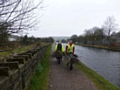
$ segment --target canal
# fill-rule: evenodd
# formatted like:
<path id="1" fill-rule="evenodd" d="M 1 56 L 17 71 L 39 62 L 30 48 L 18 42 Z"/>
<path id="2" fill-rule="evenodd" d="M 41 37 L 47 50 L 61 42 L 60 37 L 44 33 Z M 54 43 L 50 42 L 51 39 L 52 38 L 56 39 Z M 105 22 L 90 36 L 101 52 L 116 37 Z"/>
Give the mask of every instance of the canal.
<path id="1" fill-rule="evenodd" d="M 77 44 L 75 48 L 76 48 L 75 54 L 76 53 L 78 55 L 80 60 L 86 65 L 101 75 L 107 79 L 107 80 L 120 87 L 120 52 L 110 51 L 102 49 L 99 49 L 87 47 L 77 46 Z"/>
<path id="2" fill-rule="evenodd" d="M 120 52 L 112 51 L 101 49 L 93 48 L 89 47 L 85 47 L 76 45 L 75 48 L 75 55 L 76 53 L 79 57 L 80 61 L 84 63 L 84 64 L 92 69 L 105 78 L 112 83 L 118 86 L 119 88 L 120 86 Z"/>

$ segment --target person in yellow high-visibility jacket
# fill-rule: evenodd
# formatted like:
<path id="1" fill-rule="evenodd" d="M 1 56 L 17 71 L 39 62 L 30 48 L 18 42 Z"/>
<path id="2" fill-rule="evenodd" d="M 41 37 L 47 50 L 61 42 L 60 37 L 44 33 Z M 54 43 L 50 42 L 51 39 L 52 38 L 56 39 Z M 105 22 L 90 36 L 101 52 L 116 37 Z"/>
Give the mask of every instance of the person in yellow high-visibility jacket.
<path id="1" fill-rule="evenodd" d="M 68 54 L 66 57 L 68 61 L 67 61 L 66 65 L 69 65 L 70 58 L 72 58 L 75 50 L 75 46 L 72 42 L 72 40 L 70 40 L 68 44 L 66 46 L 66 51 L 65 49 L 66 53 L 67 54 Z"/>
<path id="2" fill-rule="evenodd" d="M 73 45 L 72 40 L 70 40 L 68 44 L 66 46 L 66 53 L 73 53 L 74 55 L 75 48 L 74 43 Z"/>
<path id="3" fill-rule="evenodd" d="M 65 51 L 64 46 L 60 43 L 62 42 L 57 42 L 59 43 L 55 45 L 55 49 L 56 53 L 59 53 L 55 55 L 57 55 L 56 58 L 57 59 L 59 64 L 60 64 L 61 59 L 62 61 L 62 56 Z"/>
<path id="4" fill-rule="evenodd" d="M 64 46 L 60 43 L 62 42 L 57 42 L 59 43 L 55 45 L 55 51 L 58 51 L 65 52 Z"/>

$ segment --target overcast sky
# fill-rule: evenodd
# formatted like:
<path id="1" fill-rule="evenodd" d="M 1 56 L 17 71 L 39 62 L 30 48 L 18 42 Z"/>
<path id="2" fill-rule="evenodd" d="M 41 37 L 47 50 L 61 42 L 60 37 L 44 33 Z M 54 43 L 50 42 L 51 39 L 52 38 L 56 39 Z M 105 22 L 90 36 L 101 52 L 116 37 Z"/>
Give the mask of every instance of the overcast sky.
<path id="1" fill-rule="evenodd" d="M 44 3 L 44 8 L 42 11 L 40 9 L 39 13 L 41 12 L 41 16 L 42 14 L 44 15 L 40 18 L 41 22 L 39 25 L 38 30 L 29 32 L 29 35 L 32 36 L 32 35 L 36 37 L 41 37 L 58 36 L 70 36 L 74 34 L 80 35 L 83 34 L 85 29 L 89 29 L 95 26 L 100 27 L 101 27 L 108 16 L 112 16 L 115 18 L 117 25 L 118 23 L 120 28 L 120 0 L 44 0 L 43 5 Z M 34 0 L 36 1 L 38 0 Z"/>

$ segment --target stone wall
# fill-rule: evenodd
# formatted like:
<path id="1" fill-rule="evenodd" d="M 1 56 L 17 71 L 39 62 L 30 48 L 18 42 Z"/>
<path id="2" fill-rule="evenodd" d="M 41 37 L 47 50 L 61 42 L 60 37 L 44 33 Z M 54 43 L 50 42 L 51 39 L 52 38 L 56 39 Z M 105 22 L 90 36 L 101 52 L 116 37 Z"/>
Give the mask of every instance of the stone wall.
<path id="1" fill-rule="evenodd" d="M 11 56 L 11 57 L 5 60 L 7 61 L 3 63 L 2 61 L 0 64 L 0 90 L 27 90 L 31 79 L 33 77 L 35 69 L 36 69 L 36 67 L 40 62 L 44 56 L 46 52 L 48 47 L 50 46 L 48 45 L 44 46 L 40 47 L 42 46 L 40 46 L 28 51 L 24 52 L 25 53 L 20 53 L 16 55 Z"/>

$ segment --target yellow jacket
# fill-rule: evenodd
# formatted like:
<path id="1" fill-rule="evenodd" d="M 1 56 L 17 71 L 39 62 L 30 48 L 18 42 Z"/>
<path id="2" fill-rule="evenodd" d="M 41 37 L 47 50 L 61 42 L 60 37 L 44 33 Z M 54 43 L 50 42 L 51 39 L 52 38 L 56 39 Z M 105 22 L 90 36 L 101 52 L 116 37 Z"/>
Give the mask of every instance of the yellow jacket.
<path id="1" fill-rule="evenodd" d="M 65 52 L 73 52 L 74 51 L 73 48 L 74 50 L 74 45 L 73 43 L 70 47 L 70 44 L 67 44 L 67 51 Z"/>
<path id="2" fill-rule="evenodd" d="M 60 51 L 65 52 L 64 46 L 62 44 L 62 50 Z M 56 44 L 55 47 L 55 52 L 57 50 L 58 44 Z"/>

